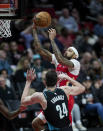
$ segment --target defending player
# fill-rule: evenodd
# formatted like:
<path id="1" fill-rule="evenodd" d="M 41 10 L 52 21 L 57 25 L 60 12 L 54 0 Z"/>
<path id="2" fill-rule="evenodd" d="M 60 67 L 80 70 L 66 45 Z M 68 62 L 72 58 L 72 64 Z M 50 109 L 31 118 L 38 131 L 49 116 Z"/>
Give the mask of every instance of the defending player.
<path id="1" fill-rule="evenodd" d="M 36 27 L 33 30 L 33 31 L 35 46 L 36 51 L 45 58 L 50 61 L 54 64 L 55 64 L 57 74 L 59 75 L 59 74 L 63 73 L 74 79 L 76 79 L 78 77 L 80 69 L 80 64 L 78 60 L 77 62 L 77 58 L 79 57 L 78 51 L 73 47 L 70 47 L 65 51 L 64 56 L 63 56 L 56 45 L 54 40 L 56 36 L 56 32 L 55 29 L 49 29 L 49 36 L 53 49 L 54 54 L 52 54 L 47 50 L 43 49 L 37 36 Z M 71 112 L 73 107 L 74 101 L 74 99 L 72 95 L 70 95 L 68 102 L 69 107 L 69 111 Z M 58 79 L 57 86 L 62 86 L 70 84 L 68 80 L 64 80 Z M 69 118 L 72 124 L 72 120 L 71 113 L 69 114 Z"/>
<path id="2" fill-rule="evenodd" d="M 50 131 L 51 131 L 51 128 L 56 131 L 56 130 L 60 131 L 64 130 L 66 131 L 66 128 L 70 129 L 69 126 L 70 122 L 69 117 L 68 103 L 69 95 L 77 95 L 81 93 L 85 90 L 84 86 L 83 86 L 78 82 L 74 80 L 68 76 L 64 74 L 59 75 L 60 80 L 61 79 L 65 79 L 69 80 L 72 85 L 73 83 L 73 86 L 72 87 L 68 86 L 63 86 L 58 88 L 56 87 L 57 79 L 57 73 L 54 71 L 48 71 L 46 75 L 46 86 L 47 90 L 42 93 L 38 92 L 37 92 L 30 96 L 28 96 L 29 91 L 32 80 L 34 80 L 36 77 L 34 70 L 30 69 L 27 73 L 27 78 L 25 87 L 22 95 L 21 102 L 22 105 L 25 106 L 37 103 L 40 103 L 43 109 L 44 114 L 46 118 L 47 122 L 49 126 Z M 36 131 L 40 131 L 41 126 L 43 126 L 44 122 L 44 121 L 41 120 L 41 125 L 33 125 Z M 69 129 L 68 131 L 70 131 Z"/>
<path id="3" fill-rule="evenodd" d="M 16 118 L 20 112 L 21 113 L 23 110 L 27 109 L 23 106 L 19 106 L 21 107 L 15 111 L 12 112 L 11 113 L 0 98 L 0 113 L 2 113 L 4 117 L 5 117 L 10 120 Z"/>

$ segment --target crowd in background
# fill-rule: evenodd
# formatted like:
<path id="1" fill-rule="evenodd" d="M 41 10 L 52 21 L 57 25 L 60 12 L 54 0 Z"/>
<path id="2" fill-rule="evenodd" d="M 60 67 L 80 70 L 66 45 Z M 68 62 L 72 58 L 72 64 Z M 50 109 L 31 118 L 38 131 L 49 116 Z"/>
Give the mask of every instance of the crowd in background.
<path id="1" fill-rule="evenodd" d="M 75 96 L 75 100 L 76 108 L 80 108 L 81 114 L 81 118 L 78 118 L 83 122 L 85 126 L 101 126 L 103 123 L 103 0 L 89 0 L 85 1 L 79 0 L 78 5 L 76 0 L 69 1 L 69 2 L 65 0 L 64 4 L 60 9 L 56 8 L 57 4 L 47 0 L 34 0 L 34 12 L 36 13 L 39 11 L 43 10 L 47 11 L 51 14 L 52 18 L 52 22 L 50 27 L 41 29 L 38 27 L 38 36 L 43 47 L 51 52 L 52 52 L 52 48 L 50 42 L 48 38 L 48 29 L 51 27 L 56 29 L 57 35 L 55 41 L 62 54 L 64 53 L 64 50 L 71 46 L 76 47 L 79 53 L 79 60 L 81 64 L 81 68 L 80 73 L 78 79 L 86 88 L 85 93 L 79 96 Z M 18 99 L 20 100 L 23 89 L 25 84 L 26 78 L 26 73 L 27 69 L 31 67 L 35 68 L 37 76 L 36 80 L 32 84 L 30 93 L 37 91 L 43 91 L 45 87 L 43 81 L 45 78 L 45 74 L 49 69 L 55 70 L 55 66 L 46 60 L 35 51 L 35 45 L 33 36 L 32 31 L 32 20 L 26 19 L 28 20 L 16 20 L 11 23 L 12 37 L 5 39 L 0 39 L 0 98 L 3 100 L 11 100 Z M 41 4 L 37 3 L 41 2 Z M 29 5 L 30 7 L 33 5 Z"/>

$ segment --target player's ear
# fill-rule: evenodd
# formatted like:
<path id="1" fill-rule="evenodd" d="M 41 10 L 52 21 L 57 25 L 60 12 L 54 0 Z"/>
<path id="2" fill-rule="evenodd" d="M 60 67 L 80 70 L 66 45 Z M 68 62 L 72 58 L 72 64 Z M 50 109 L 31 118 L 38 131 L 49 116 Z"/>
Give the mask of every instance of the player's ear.
<path id="1" fill-rule="evenodd" d="M 73 57 L 73 59 L 76 59 L 76 54 L 74 54 Z"/>

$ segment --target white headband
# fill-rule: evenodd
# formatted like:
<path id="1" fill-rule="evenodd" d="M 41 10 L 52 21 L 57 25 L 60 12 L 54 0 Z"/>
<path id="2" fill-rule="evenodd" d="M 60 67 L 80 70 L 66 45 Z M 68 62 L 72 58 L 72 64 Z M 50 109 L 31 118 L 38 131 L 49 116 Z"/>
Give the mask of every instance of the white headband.
<path id="1" fill-rule="evenodd" d="M 77 59 L 79 56 L 79 54 L 76 48 L 74 47 L 69 47 L 70 50 L 71 48 L 74 52 L 76 56 Z"/>

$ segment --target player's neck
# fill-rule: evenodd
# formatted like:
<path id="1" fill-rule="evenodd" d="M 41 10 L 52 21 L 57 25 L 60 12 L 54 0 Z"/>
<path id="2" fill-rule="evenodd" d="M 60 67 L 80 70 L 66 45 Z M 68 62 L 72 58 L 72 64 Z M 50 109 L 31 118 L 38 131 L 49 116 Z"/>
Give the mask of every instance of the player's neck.
<path id="1" fill-rule="evenodd" d="M 56 88 L 56 86 L 51 87 L 53 86 L 49 87 L 47 87 L 47 90 L 54 91 Z"/>

